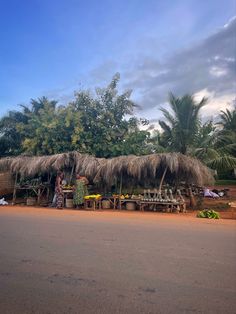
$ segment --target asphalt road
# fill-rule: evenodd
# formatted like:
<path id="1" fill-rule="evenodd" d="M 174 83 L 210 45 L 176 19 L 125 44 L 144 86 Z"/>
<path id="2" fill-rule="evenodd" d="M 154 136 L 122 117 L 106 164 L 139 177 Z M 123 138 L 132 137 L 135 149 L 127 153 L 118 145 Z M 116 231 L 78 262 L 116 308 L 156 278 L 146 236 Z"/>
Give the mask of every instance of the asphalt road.
<path id="1" fill-rule="evenodd" d="M 0 208 L 0 314 L 18 314 L 38 313 L 42 314 L 77 313 L 100 313 L 104 314 L 127 313 L 135 314 L 142 313 L 198 313 L 231 314 L 236 313 L 236 226 L 235 221 L 211 221 L 170 214 L 132 213 L 61 211 L 50 209 L 32 209 Z"/>

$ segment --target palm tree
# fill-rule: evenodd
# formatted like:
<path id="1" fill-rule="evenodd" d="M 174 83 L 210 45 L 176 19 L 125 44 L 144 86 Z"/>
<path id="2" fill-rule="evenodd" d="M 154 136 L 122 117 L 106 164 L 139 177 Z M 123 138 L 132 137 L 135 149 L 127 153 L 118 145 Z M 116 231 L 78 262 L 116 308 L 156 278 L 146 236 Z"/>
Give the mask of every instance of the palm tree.
<path id="1" fill-rule="evenodd" d="M 222 120 L 215 125 L 211 121 L 204 124 L 199 128 L 198 137 L 198 141 L 194 144 L 196 144 L 192 151 L 192 155 L 196 156 L 199 159 L 204 162 L 213 169 L 220 171 L 224 171 L 236 168 L 236 128 L 235 126 L 236 118 L 235 110 L 231 111 L 227 110 L 225 111 L 221 111 L 220 118 Z M 221 126 L 221 129 L 218 127 Z"/>
<path id="2" fill-rule="evenodd" d="M 223 130 L 232 131 L 236 132 L 236 104 L 235 107 L 231 112 L 229 109 L 224 110 L 226 111 L 221 110 L 220 116 L 221 120 L 218 124 L 223 127 Z"/>
<path id="3" fill-rule="evenodd" d="M 187 94 L 179 98 L 170 93 L 169 98 L 169 103 L 171 112 L 163 107 L 161 110 L 164 115 L 166 121 L 160 120 L 159 123 L 163 130 L 162 139 L 162 144 L 169 148 L 173 151 L 178 151 L 184 154 L 188 154 L 190 149 L 194 144 L 198 130 L 200 124 L 199 113 L 202 107 L 206 104 L 207 100 L 204 96 L 200 102 L 195 101 L 192 95 Z"/>
<path id="4" fill-rule="evenodd" d="M 217 132 L 217 139 L 215 144 L 215 148 L 219 155 L 215 158 L 209 161 L 208 165 L 214 169 L 219 170 L 228 170 L 236 168 L 236 107 L 231 111 L 228 109 L 221 111 L 220 116 L 220 121 L 216 124 L 222 128 Z"/>

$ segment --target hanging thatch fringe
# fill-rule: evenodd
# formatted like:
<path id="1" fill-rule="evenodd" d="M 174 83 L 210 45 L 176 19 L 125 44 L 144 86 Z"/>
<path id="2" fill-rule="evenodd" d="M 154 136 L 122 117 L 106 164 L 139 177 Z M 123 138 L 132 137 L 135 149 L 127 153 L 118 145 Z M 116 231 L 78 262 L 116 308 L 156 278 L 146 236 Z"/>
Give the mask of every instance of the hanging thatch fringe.
<path id="1" fill-rule="evenodd" d="M 142 156 L 128 155 L 130 156 L 121 156 L 108 159 L 95 157 L 77 152 L 69 152 L 48 156 L 37 156 L 33 157 L 23 156 L 4 158 L 0 159 L 0 171 L 9 171 L 13 173 L 19 173 L 23 176 L 34 176 L 41 173 L 55 172 L 67 168 L 75 167 L 76 172 L 79 172 L 88 177 L 90 181 L 101 182 L 106 185 L 112 185 L 116 179 L 123 177 L 123 183 L 127 179 L 141 183 L 152 182 L 160 180 L 166 168 L 165 180 L 170 182 L 177 181 L 183 181 L 200 185 L 212 183 L 214 179 L 210 170 L 197 159 L 177 153 L 170 153 L 154 154 Z"/>
<path id="2" fill-rule="evenodd" d="M 194 158 L 183 155 L 179 153 L 164 153 L 162 154 L 155 154 L 143 156 L 122 156 L 109 159 L 102 165 L 99 167 L 94 181 L 97 182 L 103 181 L 105 184 L 110 185 L 114 182 L 114 178 L 119 178 L 122 173 L 124 179 L 130 177 L 142 184 L 143 183 L 151 182 L 159 180 L 166 168 L 166 181 L 170 182 L 177 181 L 182 181 L 199 185 L 208 184 L 212 183 L 214 180 L 211 171 L 198 160 Z"/>

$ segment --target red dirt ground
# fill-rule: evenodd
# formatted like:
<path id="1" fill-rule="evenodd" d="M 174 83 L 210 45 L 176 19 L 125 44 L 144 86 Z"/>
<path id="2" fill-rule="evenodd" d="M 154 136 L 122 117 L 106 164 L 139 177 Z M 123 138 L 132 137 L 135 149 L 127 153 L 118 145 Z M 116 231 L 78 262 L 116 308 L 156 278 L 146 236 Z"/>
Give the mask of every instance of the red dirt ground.
<path id="1" fill-rule="evenodd" d="M 53 208 L 34 206 L 33 207 L 24 205 L 8 205 L 6 206 L 1 206 L 0 208 L 2 212 L 6 212 L 14 214 L 15 213 L 22 213 L 37 214 L 37 213 L 56 216 L 61 215 L 64 211 L 68 214 L 73 216 L 79 211 L 81 215 L 85 214 L 89 212 L 93 215 L 93 214 L 98 215 L 101 213 L 104 218 L 114 216 L 114 217 L 122 215 L 122 217 L 132 217 L 132 215 L 140 215 L 144 219 L 156 216 L 159 218 L 163 217 L 168 217 L 172 219 L 186 219 L 195 220 L 198 211 L 194 210 L 188 209 L 187 213 L 171 213 L 149 212 L 132 211 L 122 210 L 96 210 L 95 212 L 90 210 L 80 210 L 64 208 L 62 211 Z M 230 201 L 224 200 L 213 200 L 205 200 L 204 203 L 205 207 L 212 208 L 220 213 L 221 219 L 236 219 L 236 208 L 231 207 L 227 209 L 220 209 L 220 207 L 223 203 L 223 207 Z"/>
<path id="2" fill-rule="evenodd" d="M 194 213 L 180 214 L 144 212 L 112 211 L 94 211 L 58 210 L 51 208 L 40 208 L 21 206 L 1 206 L 0 214 L 0 314 L 79 314 L 174 314 L 204 313 L 211 314 L 233 314 L 236 309 L 236 275 L 235 270 L 236 252 L 235 248 L 236 220 L 222 220 L 197 219 Z"/>

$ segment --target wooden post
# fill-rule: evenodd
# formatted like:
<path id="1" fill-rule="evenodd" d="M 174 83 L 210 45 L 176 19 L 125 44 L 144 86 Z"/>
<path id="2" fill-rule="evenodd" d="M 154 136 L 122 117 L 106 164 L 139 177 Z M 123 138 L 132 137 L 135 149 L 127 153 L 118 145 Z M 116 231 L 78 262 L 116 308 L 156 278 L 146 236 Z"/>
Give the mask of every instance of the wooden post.
<path id="1" fill-rule="evenodd" d="M 120 183 L 120 189 L 119 193 L 121 196 L 122 188 L 122 183 L 123 177 L 121 172 Z"/>
<path id="2" fill-rule="evenodd" d="M 117 176 L 115 179 L 115 194 L 119 193 L 118 192 L 117 180 Z"/>
<path id="3" fill-rule="evenodd" d="M 15 204 L 16 196 L 16 188 L 18 176 L 18 173 L 16 173 L 15 181 L 14 186 L 13 195 L 12 202 L 13 206 Z"/>
<path id="4" fill-rule="evenodd" d="M 167 171 L 167 167 L 166 167 L 163 173 L 159 186 L 159 193 L 161 193 L 161 190 L 165 176 Z"/>
<path id="5" fill-rule="evenodd" d="M 69 184 L 71 184 L 72 177 L 74 172 L 75 164 L 74 162 L 73 165 L 70 176 L 70 180 Z"/>
<path id="6" fill-rule="evenodd" d="M 48 187 L 47 185 L 47 197 L 46 195 L 47 199 L 48 204 L 49 202 L 50 190 L 52 177 L 52 174 L 50 173 L 48 173 L 48 184 L 50 184 Z M 53 195 L 54 197 L 54 192 Z"/>
<path id="7" fill-rule="evenodd" d="M 194 209 L 195 207 L 196 209 L 196 201 L 194 196 L 192 192 L 192 188 L 190 187 L 188 187 L 189 196 L 190 200 L 190 207 Z"/>
<path id="8" fill-rule="evenodd" d="M 40 205 L 41 195 L 41 190 L 39 187 L 37 190 L 37 204 Z"/>

